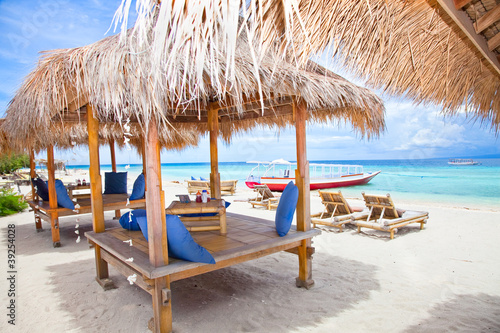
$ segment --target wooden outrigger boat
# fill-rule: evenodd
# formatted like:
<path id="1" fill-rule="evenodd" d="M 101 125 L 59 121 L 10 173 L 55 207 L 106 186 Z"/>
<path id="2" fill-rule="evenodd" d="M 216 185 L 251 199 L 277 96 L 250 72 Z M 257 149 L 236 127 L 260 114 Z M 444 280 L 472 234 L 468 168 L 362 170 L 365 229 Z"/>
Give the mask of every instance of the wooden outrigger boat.
<path id="1" fill-rule="evenodd" d="M 377 175 L 380 171 L 364 173 L 362 165 L 332 164 L 320 164 L 310 163 L 310 190 L 315 190 L 331 188 L 353 186 L 366 184 Z M 258 164 L 250 172 L 245 182 L 248 187 L 252 188 L 256 185 L 267 185 L 271 191 L 283 191 L 285 187 L 293 178 L 293 172 L 291 179 L 290 177 L 292 166 L 297 164 L 280 159 L 270 162 L 252 161 L 246 162 Z M 265 168 L 264 175 L 260 176 L 261 167 Z"/>

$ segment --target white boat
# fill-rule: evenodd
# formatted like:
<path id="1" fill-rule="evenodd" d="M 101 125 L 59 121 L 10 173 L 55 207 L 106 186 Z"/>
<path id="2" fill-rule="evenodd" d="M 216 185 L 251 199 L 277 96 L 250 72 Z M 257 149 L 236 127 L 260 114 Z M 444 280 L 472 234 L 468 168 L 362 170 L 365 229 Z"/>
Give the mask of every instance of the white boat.
<path id="1" fill-rule="evenodd" d="M 381 171 L 364 173 L 362 165 L 330 164 L 322 164 L 310 163 L 310 189 L 313 190 L 360 185 L 367 183 L 377 175 Z M 294 170 L 297 163 L 292 163 L 282 159 L 278 159 L 271 162 L 263 161 L 250 161 L 246 163 L 257 164 L 251 171 L 245 182 L 248 187 L 252 188 L 256 185 L 267 185 L 271 191 L 283 191 L 285 187 L 291 180 L 295 181 Z"/>
<path id="2" fill-rule="evenodd" d="M 480 165 L 480 163 L 471 159 L 450 159 L 448 162 L 449 165 L 461 166 L 474 165 Z"/>

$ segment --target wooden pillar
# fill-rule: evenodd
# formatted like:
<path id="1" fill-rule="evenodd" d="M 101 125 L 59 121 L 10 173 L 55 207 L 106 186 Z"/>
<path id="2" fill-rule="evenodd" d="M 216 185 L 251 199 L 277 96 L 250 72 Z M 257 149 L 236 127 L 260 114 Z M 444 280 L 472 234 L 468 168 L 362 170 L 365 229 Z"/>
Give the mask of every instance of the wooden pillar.
<path id="1" fill-rule="evenodd" d="M 306 144 L 306 132 L 307 106 L 304 101 L 299 101 L 295 98 L 293 104 L 295 118 L 296 132 L 297 158 L 297 163 L 296 178 L 295 182 L 299 190 L 299 195 L 296 212 L 297 222 L 297 231 L 306 231 L 311 229 L 310 210 L 310 191 L 309 168 L 309 163 L 307 159 Z M 307 239 L 302 241 L 298 249 L 299 259 L 299 277 L 295 280 L 298 287 L 310 288 L 315 283 L 312 279 L 312 256 L 308 250 L 311 246 L 311 240 Z"/>
<path id="2" fill-rule="evenodd" d="M 145 190 L 147 190 L 147 181 L 146 176 L 147 178 L 146 171 L 146 139 L 143 135 L 142 142 L 142 155 L 143 171 L 142 171 L 144 175 L 145 179 L 145 181 L 146 185 Z"/>
<path id="3" fill-rule="evenodd" d="M 150 263 L 157 268 L 168 264 L 168 254 L 166 224 L 164 194 L 162 190 L 161 175 L 160 145 L 158 138 L 158 130 L 156 121 L 153 118 L 148 125 L 146 148 L 146 171 L 147 179 L 146 206 L 148 225 L 148 235 L 149 255 Z M 170 296 L 170 276 L 155 278 L 154 288 L 152 294 L 153 311 L 154 315 L 152 322 L 152 326 L 153 332 L 172 332 L 172 312 Z"/>
<path id="4" fill-rule="evenodd" d="M 35 154 L 33 149 L 30 149 L 29 153 L 30 167 L 30 173 L 32 199 L 34 203 L 39 201 L 39 199 L 34 186 L 33 181 L 36 177 L 36 173 Z M 38 213 L 38 211 L 35 207 L 34 211 L 35 219 L 35 224 L 37 232 L 39 232 L 43 231 L 42 225 L 42 221 Z"/>
<path id="5" fill-rule="evenodd" d="M 92 213 L 93 231 L 97 233 L 104 232 L 105 228 L 103 204 L 102 191 L 102 184 L 100 172 L 99 145 L 98 139 L 99 125 L 99 121 L 95 118 L 93 108 L 91 104 L 87 104 L 87 121 L 89 152 L 89 170 L 91 193 L 91 201 Z M 101 257 L 101 246 L 95 245 L 96 280 L 105 290 L 114 288 L 113 282 L 109 279 L 108 264 Z"/>
<path id="6" fill-rule="evenodd" d="M 208 125 L 210 136 L 210 159 L 211 165 L 210 184 L 211 196 L 217 199 L 221 199 L 220 179 L 220 175 L 218 169 L 218 151 L 217 142 L 219 129 L 218 116 L 218 106 L 214 103 L 210 103 L 208 110 Z"/>
<path id="7" fill-rule="evenodd" d="M 47 161 L 48 181 L 49 203 L 50 208 L 55 210 L 58 206 L 57 201 L 57 196 L 55 186 L 55 179 L 54 156 L 54 150 L 52 145 L 47 146 Z M 60 247 L 60 236 L 58 218 L 58 212 L 50 212 L 51 227 L 52 237 L 54 247 Z"/>
<path id="8" fill-rule="evenodd" d="M 112 172 L 117 172 L 116 160 L 115 149 L 115 143 L 114 139 L 110 139 L 109 141 L 110 151 L 111 164 L 112 168 Z M 121 213 L 119 209 L 117 210 L 115 210 L 115 219 L 119 219 L 121 215 Z"/>

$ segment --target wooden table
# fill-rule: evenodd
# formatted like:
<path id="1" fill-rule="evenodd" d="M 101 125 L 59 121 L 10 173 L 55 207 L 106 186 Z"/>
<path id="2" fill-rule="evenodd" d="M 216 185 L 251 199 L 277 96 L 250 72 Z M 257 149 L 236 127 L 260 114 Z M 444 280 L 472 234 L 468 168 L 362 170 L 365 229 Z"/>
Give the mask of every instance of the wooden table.
<path id="1" fill-rule="evenodd" d="M 181 221 L 185 222 L 192 221 L 210 221 L 215 220 L 219 221 L 219 224 L 215 226 L 185 226 L 190 231 L 205 231 L 220 230 L 220 235 L 226 235 L 227 233 L 225 201 L 221 199 L 213 199 L 206 203 L 196 203 L 198 202 L 182 203 L 179 201 L 173 201 L 167 209 L 165 210 L 167 214 L 175 215 L 215 213 L 215 216 L 181 216 Z"/>
<path id="2" fill-rule="evenodd" d="M 66 185 L 70 199 L 77 198 L 90 198 L 90 184 L 82 185 L 71 184 L 67 186 Z M 72 192 L 76 191 L 80 191 L 81 190 L 89 190 L 89 193 L 79 194 L 75 194 Z"/>

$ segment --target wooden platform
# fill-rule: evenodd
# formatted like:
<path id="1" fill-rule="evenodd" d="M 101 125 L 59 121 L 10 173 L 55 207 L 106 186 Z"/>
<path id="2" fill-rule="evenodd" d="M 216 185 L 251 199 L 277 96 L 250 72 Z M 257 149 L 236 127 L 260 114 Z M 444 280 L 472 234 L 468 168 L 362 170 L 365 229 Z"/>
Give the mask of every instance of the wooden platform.
<path id="1" fill-rule="evenodd" d="M 274 226 L 274 222 L 243 215 L 227 213 L 227 235 L 223 236 L 217 231 L 191 233 L 196 242 L 207 249 L 214 257 L 216 264 L 207 264 L 191 262 L 169 258 L 169 264 L 164 266 L 155 268 L 149 263 L 148 244 L 140 231 L 129 231 L 122 228 L 111 229 L 101 233 L 89 232 L 84 233 L 90 243 L 99 245 L 103 260 L 117 268 L 120 272 L 126 276 L 137 274 L 137 285 L 149 292 L 152 288 L 153 279 L 169 275 L 172 282 L 264 256 L 277 252 L 296 248 L 300 245 L 302 240 L 309 239 L 321 233 L 315 229 L 303 232 L 297 232 L 294 227 L 285 237 L 279 237 Z M 128 245 L 131 238 L 133 246 Z M 133 257 L 133 261 L 126 260 Z"/>
<path id="2" fill-rule="evenodd" d="M 34 211 L 36 228 L 39 232 L 42 229 L 41 220 L 51 223 L 52 238 L 54 247 L 60 247 L 59 224 L 59 218 L 61 217 L 84 214 L 92 213 L 91 200 L 90 198 L 85 198 L 83 199 L 78 199 L 77 203 L 80 207 L 74 210 L 60 207 L 56 208 L 50 208 L 49 202 L 40 200 L 41 201 L 28 201 L 28 203 L 33 211 Z M 103 194 L 103 211 L 110 211 L 124 209 L 132 209 L 145 208 L 145 199 L 133 200 L 127 206 L 127 194 Z"/>

